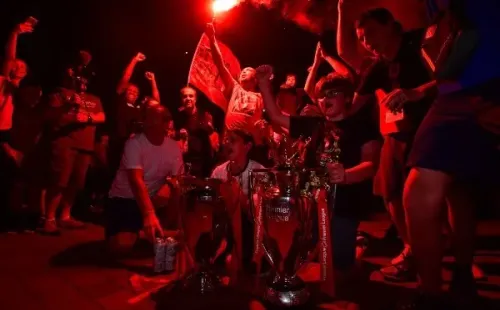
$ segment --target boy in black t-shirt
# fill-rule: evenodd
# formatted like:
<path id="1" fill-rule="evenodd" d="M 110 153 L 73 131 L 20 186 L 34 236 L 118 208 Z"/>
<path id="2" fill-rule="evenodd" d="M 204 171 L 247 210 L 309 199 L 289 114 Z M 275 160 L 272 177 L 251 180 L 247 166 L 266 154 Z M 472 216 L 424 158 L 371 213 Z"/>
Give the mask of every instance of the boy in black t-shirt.
<path id="1" fill-rule="evenodd" d="M 331 223 L 334 261 L 336 272 L 340 276 L 351 270 L 355 262 L 355 249 L 357 230 L 361 211 L 371 197 L 371 180 L 376 171 L 380 146 L 378 130 L 372 117 L 371 110 L 368 106 L 349 118 L 349 108 L 353 97 L 354 87 L 351 81 L 339 75 L 331 74 L 319 81 L 317 87 L 317 103 L 322 115 L 316 117 L 308 116 L 288 116 L 282 113 L 274 101 L 270 79 L 272 72 L 272 68 L 268 66 L 262 66 L 257 69 L 259 86 L 267 113 L 272 122 L 289 130 L 291 136 L 295 138 L 302 136 L 312 138 L 306 157 L 305 164 L 310 167 L 319 166 L 317 154 L 321 154 L 333 139 L 337 140 L 341 150 L 339 162 L 327 164 L 327 168 L 331 184 L 339 184 L 335 201 L 330 200 L 334 205 L 335 213 Z"/>

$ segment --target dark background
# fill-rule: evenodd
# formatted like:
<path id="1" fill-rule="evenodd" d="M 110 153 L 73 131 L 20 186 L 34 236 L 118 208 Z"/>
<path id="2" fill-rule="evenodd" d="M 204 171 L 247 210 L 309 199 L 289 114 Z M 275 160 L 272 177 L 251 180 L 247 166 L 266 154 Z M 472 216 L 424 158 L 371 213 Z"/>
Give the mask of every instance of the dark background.
<path id="1" fill-rule="evenodd" d="M 140 85 L 143 94 L 149 94 L 150 90 L 144 76 L 146 69 L 155 72 L 162 97 L 162 102 L 175 113 L 179 102 L 179 88 L 185 85 L 192 56 L 206 23 L 211 20 L 211 0 L 73 0 L 69 1 L 51 0 L 26 0 L 6 2 L 0 12 L 0 46 L 4 45 L 12 28 L 30 16 L 37 18 L 39 22 L 33 33 L 19 36 L 18 47 L 18 57 L 26 61 L 31 70 L 25 84 L 42 86 L 46 94 L 59 82 L 64 67 L 70 63 L 80 49 L 88 49 L 93 56 L 93 63 L 97 75 L 91 86 L 91 91 L 102 98 L 104 105 L 111 105 L 116 85 L 126 65 L 137 52 L 143 52 L 148 59 L 137 66 L 132 81 Z M 242 66 L 256 66 L 266 63 L 275 66 L 277 84 L 282 82 L 286 73 L 293 72 L 299 75 L 299 84 L 303 84 L 309 67 L 312 63 L 315 45 L 320 36 L 311 33 L 280 17 L 280 13 L 275 10 L 259 9 L 247 4 L 243 4 L 217 19 L 217 34 L 219 39 L 228 45 L 239 59 Z M 334 33 L 327 33 L 322 36 L 327 48 L 334 53 Z M 222 112 L 212 107 L 220 124 Z M 202 104 L 211 107 L 202 97 Z"/>

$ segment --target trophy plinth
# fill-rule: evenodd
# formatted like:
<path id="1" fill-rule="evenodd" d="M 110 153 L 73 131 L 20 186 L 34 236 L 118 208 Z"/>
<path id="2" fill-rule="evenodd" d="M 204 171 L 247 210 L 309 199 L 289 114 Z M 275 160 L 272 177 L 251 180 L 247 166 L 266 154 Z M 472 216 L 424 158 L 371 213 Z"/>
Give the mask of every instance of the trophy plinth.
<path id="1" fill-rule="evenodd" d="M 210 293 L 215 291 L 223 285 L 218 275 L 210 268 L 203 267 L 194 271 L 187 275 L 183 282 L 183 287 L 190 292 L 203 294 Z"/>
<path id="2" fill-rule="evenodd" d="M 268 281 L 264 298 L 273 305 L 288 307 L 302 306 L 308 302 L 310 295 L 310 293 L 305 283 L 297 276 L 276 276 L 269 281 Z"/>

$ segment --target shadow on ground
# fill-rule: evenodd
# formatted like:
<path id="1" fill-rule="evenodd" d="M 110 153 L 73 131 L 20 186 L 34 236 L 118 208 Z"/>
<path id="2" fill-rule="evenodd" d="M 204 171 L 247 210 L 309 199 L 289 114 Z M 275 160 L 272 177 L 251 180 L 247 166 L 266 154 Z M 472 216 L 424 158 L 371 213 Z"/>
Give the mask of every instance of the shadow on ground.
<path id="1" fill-rule="evenodd" d="M 107 246 L 105 241 L 94 241 L 75 245 L 53 256 L 50 261 L 51 267 L 59 268 L 72 267 L 83 267 L 88 266 L 112 269 L 122 269 L 142 275 L 149 276 L 153 275 L 152 267 L 153 257 L 152 248 L 151 244 L 144 240 L 140 240 L 136 245 L 132 255 L 130 255 L 123 259 L 117 260 L 108 254 Z"/>

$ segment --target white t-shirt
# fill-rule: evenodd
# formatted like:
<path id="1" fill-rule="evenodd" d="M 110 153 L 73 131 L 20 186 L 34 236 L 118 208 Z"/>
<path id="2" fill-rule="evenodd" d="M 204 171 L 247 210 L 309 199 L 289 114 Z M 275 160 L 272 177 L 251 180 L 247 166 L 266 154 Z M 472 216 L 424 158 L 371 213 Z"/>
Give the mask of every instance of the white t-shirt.
<path id="1" fill-rule="evenodd" d="M 161 145 L 155 146 L 148 140 L 144 134 L 137 134 L 129 139 L 126 143 L 118 172 L 117 172 L 109 193 L 109 197 L 130 198 L 135 198 L 128 180 L 127 170 L 134 169 L 139 169 L 143 170 L 144 176 L 144 180 L 150 196 L 154 196 L 159 189 L 165 184 L 166 177 L 179 174 L 183 167 L 182 153 L 176 141 L 166 137 Z"/>
<path id="2" fill-rule="evenodd" d="M 239 183 L 241 187 L 244 194 L 248 196 L 249 176 L 249 172 L 254 169 L 264 169 L 265 167 L 256 161 L 250 160 L 246 168 L 239 176 L 235 176 Z M 229 161 L 228 161 L 220 165 L 215 168 L 212 173 L 211 178 L 219 179 L 223 181 L 227 181 L 228 177 L 228 169 Z"/>
<path id="3" fill-rule="evenodd" d="M 226 121 L 232 118 L 233 114 L 246 119 L 246 122 L 252 126 L 258 121 L 262 119 L 263 103 L 261 94 L 256 92 L 250 91 L 245 90 L 239 83 L 235 82 L 234 86 L 228 106 L 226 113 Z"/>

